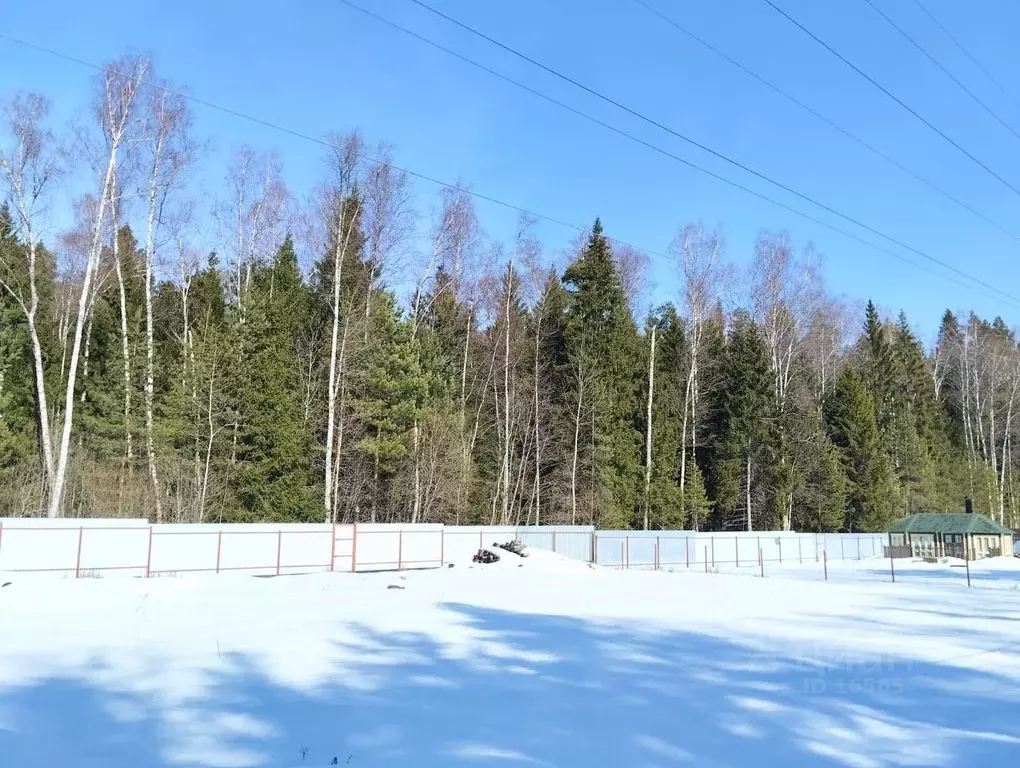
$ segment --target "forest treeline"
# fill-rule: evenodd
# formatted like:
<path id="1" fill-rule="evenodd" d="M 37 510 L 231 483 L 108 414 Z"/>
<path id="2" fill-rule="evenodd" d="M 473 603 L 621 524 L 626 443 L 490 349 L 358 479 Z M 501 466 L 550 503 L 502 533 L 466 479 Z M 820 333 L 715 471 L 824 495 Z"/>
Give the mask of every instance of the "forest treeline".
<path id="1" fill-rule="evenodd" d="M 826 292 L 813 249 L 797 253 L 786 233 L 762 232 L 743 271 L 729 263 L 721 233 L 693 223 L 679 228 L 665 265 L 678 287 L 675 301 L 649 310 L 642 288 L 646 263 L 635 249 L 612 241 L 598 219 L 563 258 L 545 253 L 523 214 L 513 242 L 495 243 L 483 233 L 469 189 L 449 186 L 420 213 L 407 173 L 390 163 L 388 146 L 366 148 L 358 133 L 330 137 L 319 185 L 301 200 L 286 189 L 276 155 L 240 149 L 207 212 L 188 193 L 202 159 L 186 99 L 156 77 L 145 58 L 124 58 L 98 76 L 89 124 L 65 143 L 48 128 L 49 103 L 39 95 L 21 94 L 6 102 L 0 165 L 4 202 L 0 218 L 0 515 L 143 516 L 158 521 L 385 521 L 510 524 L 581 523 L 604 527 L 838 531 L 879 530 L 904 513 L 961 509 L 965 495 L 1001 522 L 1017 524 L 1014 437 L 1020 369 L 1017 339 L 1001 320 L 945 312 L 934 344 L 927 350 L 903 314 L 890 321 L 871 303 L 857 307 Z M 92 181 L 72 211 L 56 211 L 82 177 Z M 76 224 L 58 233 L 51 221 L 72 219 Z"/>

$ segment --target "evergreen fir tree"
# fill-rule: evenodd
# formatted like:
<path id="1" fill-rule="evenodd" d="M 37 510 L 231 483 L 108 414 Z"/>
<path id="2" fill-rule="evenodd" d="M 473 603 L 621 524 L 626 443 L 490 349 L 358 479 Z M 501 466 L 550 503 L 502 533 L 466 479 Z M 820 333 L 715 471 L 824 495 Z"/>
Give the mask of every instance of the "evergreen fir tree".
<path id="1" fill-rule="evenodd" d="M 589 397 L 586 401 L 593 425 L 588 430 L 587 460 L 590 473 L 589 500 L 592 520 L 605 527 L 622 527 L 632 522 L 638 509 L 640 422 L 639 394 L 642 381 L 637 332 L 601 222 L 597 218 L 584 250 L 565 270 L 563 282 L 570 296 L 565 335 L 571 363 L 589 379 Z"/>
<path id="2" fill-rule="evenodd" d="M 355 393 L 352 408 L 366 433 L 358 442 L 358 449 L 371 460 L 373 484 L 371 499 L 371 519 L 375 520 L 385 501 L 388 481 L 396 472 L 409 450 L 415 421 L 421 417 L 423 405 L 428 394 L 429 382 L 422 370 L 418 342 L 412 338 L 409 324 L 401 320 L 392 295 L 383 292 L 376 301 L 371 332 L 372 343 L 363 366 L 356 374 Z"/>
<path id="3" fill-rule="evenodd" d="M 300 399 L 293 395 L 299 390 L 299 368 L 295 353 L 295 339 L 310 315 L 311 297 L 302 283 L 292 240 L 288 237 L 268 266 L 256 269 L 243 334 L 244 355 L 235 378 L 239 427 L 236 454 L 235 492 L 242 519 L 282 521 L 312 521 L 320 518 L 314 467 L 315 443 L 313 431 L 304 419 Z"/>
<path id="4" fill-rule="evenodd" d="M 882 447 L 875 411 L 874 399 L 859 374 L 852 369 L 847 369 L 838 377 L 834 390 L 825 402 L 825 416 L 832 442 L 840 450 L 850 483 L 849 506 L 845 526 L 848 531 L 862 531 L 881 530 L 893 520 L 897 506 L 897 488 L 891 464 Z"/>
<path id="5" fill-rule="evenodd" d="M 756 325 L 745 313 L 737 313 L 727 342 L 723 361 L 721 406 L 716 427 L 717 451 L 715 470 L 715 498 L 721 526 L 745 529 L 752 527 L 768 527 L 774 522 L 765 518 L 766 513 L 762 506 L 766 497 L 764 485 L 767 451 L 774 421 L 774 400 L 767 348 Z M 748 495 L 750 495 L 750 520 L 748 520 Z"/>
<path id="6" fill-rule="evenodd" d="M 685 527 L 684 510 L 691 512 L 691 508 L 682 497 L 679 483 L 680 461 L 680 427 L 685 395 L 687 342 L 682 320 L 674 306 L 668 305 L 659 309 L 648 323 L 657 325 L 657 343 L 652 421 L 652 468 L 650 486 L 650 523 L 653 528 L 674 529 Z M 704 487 L 700 473 L 692 463 L 688 470 L 686 493 L 703 513 L 707 503 Z M 700 488 L 694 488 L 691 483 L 692 474 Z"/>

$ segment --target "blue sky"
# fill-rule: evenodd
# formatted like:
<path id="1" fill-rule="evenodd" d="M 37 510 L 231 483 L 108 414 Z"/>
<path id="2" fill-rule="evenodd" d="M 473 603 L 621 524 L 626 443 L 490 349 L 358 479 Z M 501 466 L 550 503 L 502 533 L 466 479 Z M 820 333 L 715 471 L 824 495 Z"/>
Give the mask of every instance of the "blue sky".
<path id="1" fill-rule="evenodd" d="M 514 88 L 353 11 L 336 0 L 106 1 L 101 13 L 88 3 L 54 0 L 44 4 L 19 3 L 4 10 L 0 31 L 92 61 L 102 62 L 129 50 L 153 53 L 160 73 L 186 86 L 198 97 L 314 135 L 359 127 L 370 141 L 390 141 L 399 164 L 449 182 L 461 179 L 477 191 L 567 221 L 586 224 L 600 214 L 611 236 L 664 253 L 677 227 L 694 220 L 724 227 L 730 260 L 745 264 L 759 229 L 787 229 L 798 247 L 812 241 L 824 255 L 829 289 L 856 299 L 872 298 L 892 313 L 902 308 L 927 337 L 945 308 L 965 308 L 1020 324 L 1020 308 L 933 276 L 691 170 Z M 632 0 L 430 0 L 435 6 L 689 136 L 1004 290 L 1020 295 L 1019 243 L 924 187 L 677 33 Z M 811 41 L 759 0 L 647 0 L 699 35 L 1007 228 L 1020 233 L 1020 199 Z M 1001 127 L 868 7 L 864 0 L 775 0 L 780 5 L 1019 188 L 1020 140 Z M 845 228 L 850 226 L 566 84 L 434 17 L 407 0 L 357 0 L 375 11 L 658 146 Z M 974 0 L 963 7 L 952 0 L 922 1 L 1020 101 L 1020 58 L 1015 55 L 1020 5 L 1004 0 Z M 203 107 L 195 107 L 197 133 L 212 140 L 207 174 L 217 178 L 231 153 L 241 144 L 279 149 L 291 189 L 303 195 L 322 175 L 321 147 Z M 0 95 L 38 89 L 55 101 L 57 124 L 84 111 L 92 71 L 0 40 Z M 1018 131 L 1020 113 L 925 17 L 912 0 L 874 0 Z M 510 239 L 516 215 L 480 202 L 478 211 L 489 236 Z M 672 299 L 675 285 L 668 262 L 652 258 L 655 299 Z M 567 245 L 574 233 L 544 224 L 538 231 L 550 252 Z M 438 189 L 420 182 L 420 207 L 426 216 Z"/>

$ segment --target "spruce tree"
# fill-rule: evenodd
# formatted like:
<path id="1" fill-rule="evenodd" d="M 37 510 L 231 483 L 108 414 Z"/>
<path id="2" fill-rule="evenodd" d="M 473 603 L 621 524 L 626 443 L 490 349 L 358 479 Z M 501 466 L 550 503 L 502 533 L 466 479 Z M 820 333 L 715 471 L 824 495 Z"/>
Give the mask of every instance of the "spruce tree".
<path id="1" fill-rule="evenodd" d="M 584 249 L 565 271 L 562 281 L 570 297 L 565 334 L 568 356 L 579 377 L 587 380 L 587 396 L 580 397 L 587 418 L 585 447 L 590 520 L 604 527 L 625 527 L 633 521 L 638 509 L 640 425 L 641 354 L 638 345 L 637 332 L 601 222 L 597 219 Z"/>
<path id="2" fill-rule="evenodd" d="M 833 391 L 825 401 L 825 416 L 831 440 L 840 451 L 850 482 L 849 506 L 844 528 L 849 531 L 868 531 L 881 530 L 893 520 L 898 504 L 896 483 L 891 463 L 883 450 L 876 415 L 874 399 L 861 376 L 849 367 L 838 377 Z"/>
<path id="3" fill-rule="evenodd" d="M 680 463 L 680 426 L 685 393 L 687 340 L 682 320 L 673 304 L 659 309 L 649 321 L 649 326 L 655 324 L 657 331 L 657 343 L 655 373 L 655 393 L 652 412 L 652 468 L 650 485 L 649 512 L 651 527 L 665 529 L 683 528 L 685 524 L 684 509 L 691 511 L 681 494 L 679 481 Z M 685 491 L 703 512 L 706 504 L 704 486 L 696 466 L 692 461 L 688 471 L 688 481 Z M 694 488 L 691 483 L 692 473 L 699 488 Z"/>
<path id="4" fill-rule="evenodd" d="M 311 521 L 320 519 L 314 457 L 316 449 L 313 431 L 304 418 L 300 398 L 294 396 L 300 389 L 300 368 L 294 350 L 298 333 L 310 316 L 311 296 L 302 283 L 292 240 L 288 237 L 268 266 L 256 268 L 242 333 L 245 353 L 235 377 L 239 428 L 237 442 L 234 486 L 241 519 L 281 521 Z"/>
<path id="5" fill-rule="evenodd" d="M 850 485 L 844 456 L 825 432 L 818 432 L 811 442 L 806 462 L 804 486 L 798 497 L 799 530 L 821 532 L 845 530 L 848 526 Z"/>
<path id="6" fill-rule="evenodd" d="M 767 348 L 755 323 L 743 312 L 736 314 L 727 343 L 723 361 L 721 387 L 721 404 L 716 427 L 717 452 L 715 468 L 715 498 L 722 526 L 749 530 L 774 525 L 763 505 L 767 498 L 765 485 L 769 444 L 772 438 L 775 419 L 772 385 Z"/>
<path id="7" fill-rule="evenodd" d="M 0 516 L 15 512 L 15 492 L 24 475 L 36 468 L 33 453 L 36 425 L 33 417 L 34 397 L 32 386 L 33 376 L 28 337 L 21 309 L 7 291 L 0 289 L 0 490 Z M 18 252 L 22 247 L 15 236 L 10 211 L 4 204 L 0 209 L 0 264 L 16 264 L 23 260 Z"/>
<path id="8" fill-rule="evenodd" d="M 409 452 L 415 421 L 422 416 L 422 407 L 428 395 L 429 383 L 421 367 L 421 356 L 409 324 L 401 320 L 392 295 L 384 291 L 374 304 L 370 336 L 372 340 L 367 357 L 355 375 L 353 411 L 365 432 L 358 442 L 358 449 L 370 459 L 373 484 L 370 500 L 370 518 L 373 522 L 386 507 L 389 482 Z"/>

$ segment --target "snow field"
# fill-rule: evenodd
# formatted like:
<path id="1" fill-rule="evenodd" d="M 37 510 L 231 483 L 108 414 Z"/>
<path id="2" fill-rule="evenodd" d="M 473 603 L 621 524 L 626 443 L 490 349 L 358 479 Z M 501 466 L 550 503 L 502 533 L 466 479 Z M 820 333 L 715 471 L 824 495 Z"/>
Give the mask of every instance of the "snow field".
<path id="1" fill-rule="evenodd" d="M 501 551 L 501 563 L 405 573 L 335 574 L 257 578 L 233 574 L 176 579 L 59 581 L 23 578 L 0 590 L 0 765 L 138 768 L 145 766 L 327 766 L 447 766 L 503 765 L 596 766 L 963 766 L 1014 763 L 1020 750 L 1020 593 L 1013 588 L 1020 574 L 1010 559 L 971 564 L 999 588 L 969 590 L 954 577 L 930 575 L 888 584 L 887 561 L 842 562 L 839 580 L 823 582 L 796 566 L 767 569 L 765 580 L 699 572 L 670 573 L 593 568 L 537 549 L 522 559 Z"/>

